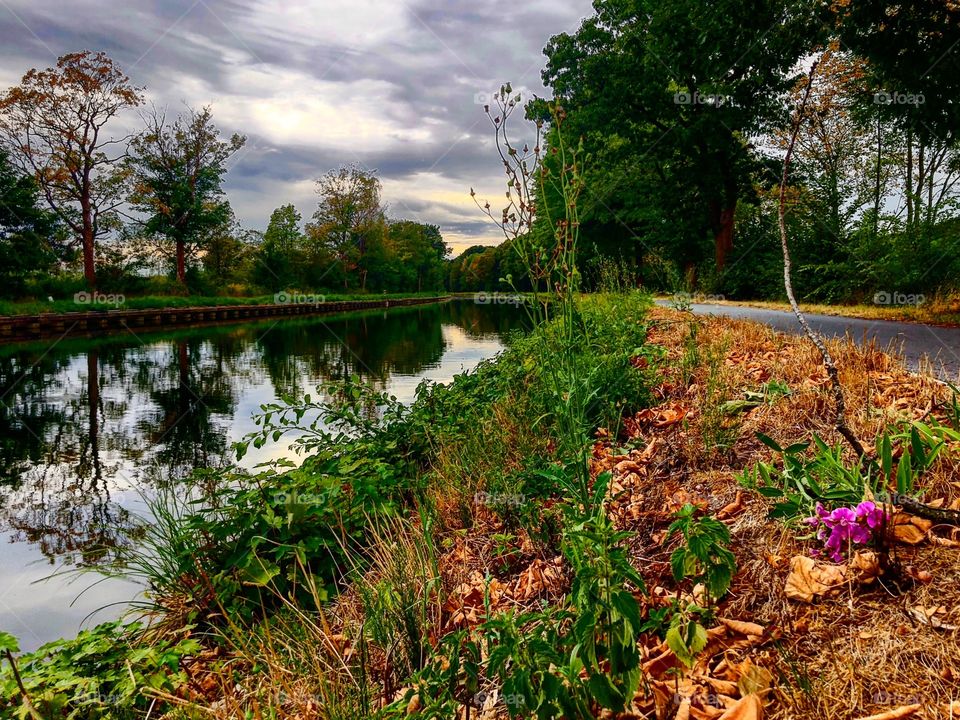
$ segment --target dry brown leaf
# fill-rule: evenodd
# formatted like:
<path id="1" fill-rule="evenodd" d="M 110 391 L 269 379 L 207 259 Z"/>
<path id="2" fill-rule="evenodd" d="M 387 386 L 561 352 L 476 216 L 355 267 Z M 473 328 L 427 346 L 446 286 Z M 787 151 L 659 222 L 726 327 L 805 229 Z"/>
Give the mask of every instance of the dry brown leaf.
<path id="1" fill-rule="evenodd" d="M 773 683 L 774 677 L 771 671 L 764 667 L 757 665 L 748 657 L 738 667 L 741 674 L 738 684 L 738 688 L 741 695 L 744 696 L 755 694 L 759 696 L 769 690 Z"/>
<path id="2" fill-rule="evenodd" d="M 898 720 L 902 718 L 910 717 L 918 712 L 921 708 L 921 704 L 913 704 L 888 711 L 879 714 L 858 718 L 858 720 Z"/>
<path id="3" fill-rule="evenodd" d="M 765 633 L 765 628 L 759 624 L 718 617 L 718 621 L 735 632 L 749 636 L 761 636 Z"/>
<path id="4" fill-rule="evenodd" d="M 918 605 L 909 609 L 908 613 L 920 623 L 937 629 L 941 629 L 950 631 L 957 630 L 958 626 L 947 624 L 942 621 L 938 616 L 946 613 L 946 608 L 941 606 L 930 608 Z"/>
<path id="5" fill-rule="evenodd" d="M 929 531 L 933 525 L 931 521 L 914 516 L 898 513 L 894 518 L 894 525 L 893 532 L 895 540 L 906 544 L 915 545 L 921 543 L 926 538 Z"/>
<path id="6" fill-rule="evenodd" d="M 729 708 L 720 716 L 719 720 L 762 720 L 764 714 L 762 701 L 757 694 L 751 694 L 742 698 Z"/>
<path id="7" fill-rule="evenodd" d="M 724 519 L 729 518 L 740 512 L 743 508 L 743 491 L 737 490 L 735 499 L 730 503 L 719 510 L 716 516 L 719 519 Z"/>
<path id="8" fill-rule="evenodd" d="M 846 579 L 846 567 L 819 563 L 808 556 L 798 555 L 792 558 L 790 564 L 790 571 L 786 581 L 785 592 L 787 598 L 809 603 L 816 597 L 826 596 L 838 592 Z"/>

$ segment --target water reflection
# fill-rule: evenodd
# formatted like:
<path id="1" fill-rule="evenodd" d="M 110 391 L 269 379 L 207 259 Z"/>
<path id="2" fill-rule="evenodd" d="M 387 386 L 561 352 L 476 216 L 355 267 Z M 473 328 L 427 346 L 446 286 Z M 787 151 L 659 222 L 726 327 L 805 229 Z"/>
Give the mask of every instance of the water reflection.
<path id="1" fill-rule="evenodd" d="M 520 326 L 522 313 L 513 308 L 458 303 L 322 318 L 209 328 L 159 336 L 126 335 L 94 340 L 67 339 L 54 343 L 0 347 L 0 532 L 9 543 L 0 555 L 0 577 L 18 585 L 38 578 L 37 559 L 50 571 L 50 564 L 90 565 L 108 561 L 119 544 L 135 541 L 139 490 L 185 478 L 194 468 L 217 466 L 229 461 L 231 444 L 255 428 L 252 419 L 260 405 L 285 395 L 312 390 L 317 384 L 357 374 L 408 401 L 422 378 L 444 381 L 500 350 L 505 335 Z M 22 611 L 0 585 L 0 628 L 16 629 L 11 612 Z M 270 446 L 246 459 L 252 465 L 284 450 Z M 15 593 L 30 605 L 23 586 Z"/>

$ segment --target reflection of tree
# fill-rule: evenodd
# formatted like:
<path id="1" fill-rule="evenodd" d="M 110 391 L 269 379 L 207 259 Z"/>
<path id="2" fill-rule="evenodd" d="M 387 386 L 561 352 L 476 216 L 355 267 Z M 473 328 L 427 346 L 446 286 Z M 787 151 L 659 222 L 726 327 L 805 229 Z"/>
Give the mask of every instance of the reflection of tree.
<path id="1" fill-rule="evenodd" d="M 165 363 L 155 364 L 141 381 L 146 381 L 148 394 L 153 406 L 137 423 L 138 433 L 144 442 L 156 447 L 152 460 L 166 470 L 170 479 L 184 478 L 196 468 L 220 464 L 226 451 L 228 423 L 217 424 L 215 420 L 218 415 L 231 420 L 235 404 L 233 380 L 221 346 L 193 338 L 179 340 L 173 345 Z"/>
<path id="2" fill-rule="evenodd" d="M 504 342 L 513 331 L 527 326 L 528 322 L 525 310 L 515 304 L 492 302 L 488 304 L 479 304 L 471 300 L 458 300 L 445 304 L 444 320 L 461 327 L 469 337 L 482 338 L 494 336 Z M 509 299 L 509 294 L 502 298 Z"/>
<path id="3" fill-rule="evenodd" d="M 516 307 L 457 303 L 321 318 L 198 329 L 143 342 L 131 335 L 95 340 L 65 340 L 53 346 L 0 346 L 0 531 L 11 531 L 13 539 L 33 543 L 48 558 L 60 557 L 78 563 L 108 562 L 111 549 L 136 537 L 136 525 L 129 512 L 115 502 L 119 492 L 129 486 L 148 487 L 185 478 L 196 468 L 221 464 L 227 454 L 228 431 L 234 422 L 240 396 L 260 392 L 264 400 L 356 374 L 384 388 L 393 374 L 415 375 L 440 362 L 445 352 L 444 325 L 458 325 L 473 338 L 505 336 L 523 314 Z"/>
<path id="4" fill-rule="evenodd" d="M 4 497 L 2 519 L 13 533 L 13 539 L 33 542 L 48 559 L 69 555 L 77 563 L 94 563 L 111 554 L 111 550 L 136 533 L 135 523 L 126 510 L 112 503 L 100 456 L 100 386 L 98 353 L 91 351 L 86 356 L 86 373 L 81 394 L 58 413 L 47 415 L 57 419 L 45 426 L 34 423 L 26 432 L 34 444 L 42 447 L 45 460 L 22 470 L 12 485 L 16 491 Z M 21 398 L 28 389 L 36 394 L 24 400 L 27 406 L 41 406 L 50 402 L 44 395 L 44 383 L 31 386 L 20 381 L 19 386 L 10 389 Z M 10 466 L 5 457 L 4 467 Z"/>
<path id="5" fill-rule="evenodd" d="M 306 320 L 275 326 L 258 340 L 260 355 L 278 395 L 293 394 L 325 381 L 337 381 L 355 374 L 382 387 L 392 374 L 416 374 L 441 360 L 445 347 L 441 322 L 441 306 L 426 306 L 326 319 Z"/>

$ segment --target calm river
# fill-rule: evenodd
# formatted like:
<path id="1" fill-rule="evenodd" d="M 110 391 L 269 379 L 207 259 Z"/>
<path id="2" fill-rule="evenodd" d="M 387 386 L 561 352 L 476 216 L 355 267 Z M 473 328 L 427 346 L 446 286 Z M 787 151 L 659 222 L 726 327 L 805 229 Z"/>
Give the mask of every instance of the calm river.
<path id="1" fill-rule="evenodd" d="M 161 483 L 182 482 L 194 468 L 219 466 L 232 461 L 231 444 L 255 429 L 253 419 L 262 404 L 292 393 L 313 392 L 318 384 L 356 374 L 408 402 L 423 379 L 444 382 L 501 351 L 508 334 L 522 324 L 521 313 L 510 307 L 456 301 L 446 304 L 318 318 L 213 327 L 151 336 L 119 335 L 95 340 L 73 339 L 0 347 L 0 629 L 16 634 L 24 651 L 117 616 L 141 588 L 123 579 L 104 581 L 81 594 L 97 577 L 63 571 L 107 561 L 118 544 L 136 541 L 137 516 L 142 513 L 142 496 Z M 242 465 L 248 467 L 286 452 L 287 442 L 250 450 Z"/>

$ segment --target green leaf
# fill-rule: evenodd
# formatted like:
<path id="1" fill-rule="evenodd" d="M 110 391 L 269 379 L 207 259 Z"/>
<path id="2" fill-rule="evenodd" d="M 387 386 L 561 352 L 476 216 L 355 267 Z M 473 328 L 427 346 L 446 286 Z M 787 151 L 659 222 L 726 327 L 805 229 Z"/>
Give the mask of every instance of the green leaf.
<path id="1" fill-rule="evenodd" d="M 784 449 L 774 440 L 764 433 L 759 432 L 755 435 L 761 442 L 769 447 L 775 451 L 779 453 L 783 453 Z"/>
<path id="2" fill-rule="evenodd" d="M 0 631 L 0 653 L 8 652 L 13 653 L 17 653 L 20 651 L 17 639 L 13 635 L 3 631 Z"/>

